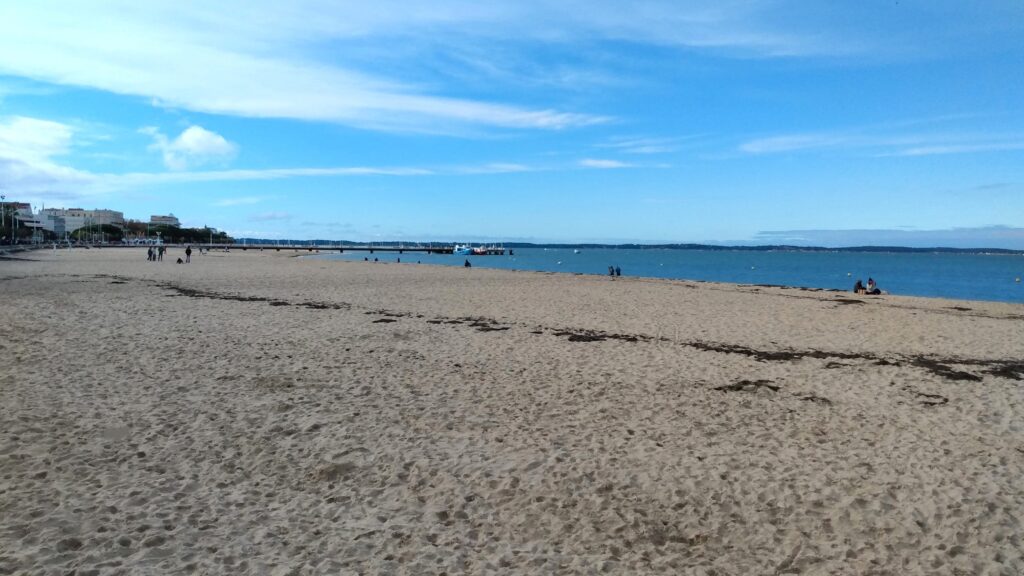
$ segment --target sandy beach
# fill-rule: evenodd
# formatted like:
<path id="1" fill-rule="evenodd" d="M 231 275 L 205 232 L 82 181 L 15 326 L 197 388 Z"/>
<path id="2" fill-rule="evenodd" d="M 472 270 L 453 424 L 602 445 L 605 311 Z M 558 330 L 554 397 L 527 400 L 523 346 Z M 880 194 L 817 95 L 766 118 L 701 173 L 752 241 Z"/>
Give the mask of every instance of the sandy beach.
<path id="1" fill-rule="evenodd" d="M 194 254 L 190 265 L 176 265 L 177 248 L 161 263 L 148 263 L 142 248 L 22 252 L 0 262 L 0 574 L 412 574 L 971 574 L 1024 574 L 1024 306 L 709 283 L 317 260 L 282 251 Z"/>

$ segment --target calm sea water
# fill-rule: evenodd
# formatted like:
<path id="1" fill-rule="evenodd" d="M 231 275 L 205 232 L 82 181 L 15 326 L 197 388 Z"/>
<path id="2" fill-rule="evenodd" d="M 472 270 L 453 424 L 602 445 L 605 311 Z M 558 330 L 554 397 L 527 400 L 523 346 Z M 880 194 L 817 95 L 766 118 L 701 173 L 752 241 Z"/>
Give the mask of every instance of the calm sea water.
<path id="1" fill-rule="evenodd" d="M 609 265 L 621 267 L 623 275 L 661 278 L 699 280 L 747 284 L 764 284 L 850 290 L 857 279 L 874 278 L 881 289 L 894 294 L 961 299 L 1024 303 L 1024 284 L 1014 281 L 1024 277 L 1024 255 L 1000 255 L 896 253 L 721 251 L 646 249 L 604 249 L 582 250 L 576 255 L 572 249 L 516 249 L 513 256 L 468 256 L 474 267 L 480 267 L 605 275 Z M 331 259 L 359 260 L 377 257 L 383 262 L 394 262 L 400 257 L 402 262 L 462 266 L 467 256 L 379 253 L 372 254 L 356 252 L 319 257 Z"/>

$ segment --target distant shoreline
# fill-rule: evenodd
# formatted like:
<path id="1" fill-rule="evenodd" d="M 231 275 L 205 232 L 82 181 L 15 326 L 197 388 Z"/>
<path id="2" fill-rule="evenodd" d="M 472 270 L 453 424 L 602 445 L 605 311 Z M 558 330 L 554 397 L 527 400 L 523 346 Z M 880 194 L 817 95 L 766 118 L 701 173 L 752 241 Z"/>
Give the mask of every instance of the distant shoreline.
<path id="1" fill-rule="evenodd" d="M 481 242 L 471 242 L 470 245 L 500 245 L 506 248 L 517 249 L 607 249 L 660 250 L 722 251 L 737 252 L 745 251 L 766 252 L 831 252 L 874 253 L 929 253 L 983 255 L 1024 255 L 1024 250 L 997 248 L 908 247 L 898 246 L 867 246 L 835 247 L 775 245 L 731 246 L 686 243 L 676 244 L 645 244 L 543 243 L 507 242 L 503 243 Z M 368 243 L 363 242 L 328 240 L 276 240 L 249 238 L 235 239 L 235 244 L 273 244 L 278 242 L 291 246 L 378 246 L 382 248 L 433 244 L 437 245 L 456 244 L 456 242 L 442 241 L 416 242 L 389 241 Z"/>

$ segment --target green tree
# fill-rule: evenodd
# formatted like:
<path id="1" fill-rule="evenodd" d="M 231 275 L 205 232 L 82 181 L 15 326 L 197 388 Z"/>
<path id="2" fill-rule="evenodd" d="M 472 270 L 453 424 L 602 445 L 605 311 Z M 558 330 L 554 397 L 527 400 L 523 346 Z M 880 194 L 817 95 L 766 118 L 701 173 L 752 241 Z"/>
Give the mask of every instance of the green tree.
<path id="1" fill-rule="evenodd" d="M 225 233 L 220 231 L 215 231 L 207 227 L 203 228 L 185 228 L 163 225 L 149 226 L 150 236 L 152 237 L 159 233 L 160 237 L 167 243 L 182 244 L 205 244 L 211 242 L 218 244 L 230 244 L 234 242 L 232 238 Z"/>
<path id="2" fill-rule="evenodd" d="M 124 230 L 114 225 L 105 224 L 103 225 L 93 225 L 78 229 L 71 233 L 71 237 L 75 240 L 82 241 L 95 241 L 120 242 L 124 235 Z"/>

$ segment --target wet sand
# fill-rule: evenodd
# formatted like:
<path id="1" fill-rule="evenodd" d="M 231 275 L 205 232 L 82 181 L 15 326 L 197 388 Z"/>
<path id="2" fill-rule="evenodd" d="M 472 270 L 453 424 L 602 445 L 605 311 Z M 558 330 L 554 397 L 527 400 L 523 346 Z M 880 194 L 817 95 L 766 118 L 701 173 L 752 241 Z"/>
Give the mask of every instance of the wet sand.
<path id="1" fill-rule="evenodd" d="M 304 259 L 277 252 L 194 255 L 192 265 L 176 265 L 173 248 L 162 263 L 146 263 L 144 249 L 22 252 L 0 264 L 0 574 L 596 574 L 1024 574 L 1024 394 L 1024 305 L 887 296 L 872 297 L 771 287 Z"/>

